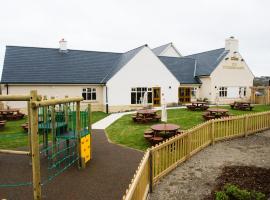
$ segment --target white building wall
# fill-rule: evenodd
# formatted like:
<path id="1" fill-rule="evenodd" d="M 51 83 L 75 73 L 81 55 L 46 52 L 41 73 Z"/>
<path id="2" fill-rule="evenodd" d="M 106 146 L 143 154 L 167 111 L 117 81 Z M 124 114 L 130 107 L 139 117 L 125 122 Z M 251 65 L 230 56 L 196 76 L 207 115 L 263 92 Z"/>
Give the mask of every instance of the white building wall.
<path id="1" fill-rule="evenodd" d="M 251 93 L 250 87 L 253 86 L 253 82 L 254 76 L 248 67 L 244 60 L 242 60 L 242 56 L 238 53 L 233 53 L 232 51 L 225 57 L 229 59 L 224 59 L 211 74 L 210 77 L 201 77 L 202 85 L 200 91 L 200 98 L 208 98 L 211 102 L 215 102 L 218 98 L 219 103 L 228 103 L 232 102 L 236 100 L 240 100 L 239 96 L 232 98 L 229 96 L 233 94 L 231 93 L 236 93 L 236 90 L 240 87 L 247 87 L 247 94 L 245 99 L 249 101 Z M 217 97 L 218 95 L 219 87 L 224 87 L 228 87 L 228 92 L 230 93 L 227 98 L 225 97 Z M 237 58 L 239 60 L 232 60 L 231 57 Z"/>
<path id="2" fill-rule="evenodd" d="M 173 103 L 178 102 L 178 89 L 179 83 L 174 76 L 153 53 L 148 47 L 145 47 L 116 74 L 109 80 L 107 84 L 108 90 L 108 98 L 109 106 L 116 106 L 131 105 L 131 87 L 161 87 L 161 94 L 164 94 L 165 99 L 166 103 Z"/>
<path id="3" fill-rule="evenodd" d="M 81 97 L 82 95 L 82 89 L 85 88 L 96 88 L 97 96 L 97 100 L 93 101 L 83 101 L 81 105 L 86 107 L 87 103 L 92 103 L 95 110 L 103 110 L 102 106 L 104 105 L 103 100 L 103 90 L 104 86 L 96 85 L 8 85 L 8 91 L 9 95 L 29 95 L 31 90 L 37 90 L 38 94 L 43 96 L 47 96 L 48 100 L 52 97 L 59 98 L 64 98 L 65 96 L 74 97 Z M 14 102 L 3 102 L 7 105 L 13 108 L 21 108 L 25 109 L 26 107 L 26 102 L 18 102 L 12 101 Z M 5 87 L 4 87 L 2 92 L 3 96 L 7 94 L 7 88 Z"/>

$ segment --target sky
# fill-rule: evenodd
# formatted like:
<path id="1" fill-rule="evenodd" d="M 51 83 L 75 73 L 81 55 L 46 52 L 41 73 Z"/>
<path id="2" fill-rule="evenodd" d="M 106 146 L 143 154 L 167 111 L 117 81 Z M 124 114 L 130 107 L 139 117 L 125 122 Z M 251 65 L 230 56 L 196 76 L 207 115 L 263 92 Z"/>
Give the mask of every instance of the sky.
<path id="1" fill-rule="evenodd" d="M 0 72 L 2 69 L 6 45 L 45 47 L 59 48 L 59 39 L 64 38 L 68 41 L 68 49 L 74 49 L 118 52 L 124 52 L 147 43 L 152 48 L 171 42 L 178 48 L 182 55 L 186 55 L 224 47 L 226 38 L 233 36 L 239 40 L 239 51 L 245 60 L 255 76 L 270 76 L 270 4 L 270 0 L 165 0 L 98 0 L 94 1 L 89 0 L 0 0 Z"/>

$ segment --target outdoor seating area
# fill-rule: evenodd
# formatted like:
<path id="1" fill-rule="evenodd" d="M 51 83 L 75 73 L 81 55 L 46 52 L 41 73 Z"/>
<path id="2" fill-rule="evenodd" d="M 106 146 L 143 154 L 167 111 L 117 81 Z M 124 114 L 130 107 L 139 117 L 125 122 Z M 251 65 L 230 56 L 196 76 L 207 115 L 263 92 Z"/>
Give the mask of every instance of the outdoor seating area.
<path id="1" fill-rule="evenodd" d="M 131 116 L 133 117 L 132 118 L 134 122 L 140 123 L 157 122 L 161 120 L 161 116 L 159 114 L 158 115 L 156 110 L 147 109 L 143 109 L 145 110 L 138 110 L 136 114 Z"/>
<path id="2" fill-rule="evenodd" d="M 6 120 L 1 120 L 0 123 L 0 129 L 5 127 L 6 123 Z"/>
<path id="3" fill-rule="evenodd" d="M 25 115 L 26 114 L 21 113 L 19 109 L 4 109 L 0 110 L 0 119 L 3 120 L 18 120 L 22 119 Z"/>
<path id="4" fill-rule="evenodd" d="M 200 110 L 201 111 L 206 110 L 210 107 L 207 105 L 206 106 L 206 102 L 192 102 L 192 104 L 191 105 L 187 105 L 187 109 L 193 111 Z"/>
<path id="5" fill-rule="evenodd" d="M 179 129 L 180 129 L 180 126 L 173 124 L 158 124 L 151 126 L 151 129 L 146 130 L 144 133 L 144 137 L 151 145 L 155 145 L 169 138 L 182 133 Z"/>
<path id="6" fill-rule="evenodd" d="M 244 110 L 253 111 L 251 110 L 255 107 L 253 106 L 252 106 L 250 102 L 239 102 L 235 101 L 234 103 L 230 104 L 230 106 L 232 109 L 241 110 L 246 111 Z"/>
<path id="7" fill-rule="evenodd" d="M 204 112 L 203 115 L 202 115 L 205 120 L 208 120 L 222 118 L 231 116 L 233 115 L 228 113 L 229 111 L 228 109 L 220 108 L 210 108 L 206 110 L 208 111 L 206 112 Z"/>

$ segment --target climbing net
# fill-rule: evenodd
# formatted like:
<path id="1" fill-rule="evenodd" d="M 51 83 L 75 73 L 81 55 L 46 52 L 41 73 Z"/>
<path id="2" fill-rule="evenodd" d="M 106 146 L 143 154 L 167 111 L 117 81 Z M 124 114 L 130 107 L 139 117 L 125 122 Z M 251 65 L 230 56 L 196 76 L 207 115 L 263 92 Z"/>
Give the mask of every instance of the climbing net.
<path id="1" fill-rule="evenodd" d="M 76 102 L 70 102 L 54 105 L 44 106 L 38 107 L 38 129 L 40 148 L 41 178 L 41 185 L 43 186 L 65 171 L 76 163 L 81 163 L 80 156 L 81 147 L 80 142 L 82 138 L 90 134 L 89 126 L 90 118 L 90 110 L 87 108 L 78 112 L 76 106 Z M 4 148 L 4 143 L 10 141 L 20 141 L 18 145 L 13 147 L 19 147 L 20 145 L 27 144 L 28 135 L 31 132 L 26 128 L 27 122 L 24 127 L 25 133 L 22 129 L 15 133 L 11 134 L 4 132 L 4 129 L 0 131 L 0 150 L 2 144 Z M 5 183 L 0 178 L 0 188 L 8 187 L 29 186 L 33 184 L 31 181 L 27 181 L 23 182 L 14 180 L 3 180 Z"/>

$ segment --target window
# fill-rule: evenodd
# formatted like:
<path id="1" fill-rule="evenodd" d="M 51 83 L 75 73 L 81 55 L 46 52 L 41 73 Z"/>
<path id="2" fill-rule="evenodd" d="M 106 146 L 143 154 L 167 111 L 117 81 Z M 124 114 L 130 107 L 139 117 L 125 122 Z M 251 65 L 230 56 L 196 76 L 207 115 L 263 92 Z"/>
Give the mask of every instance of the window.
<path id="1" fill-rule="evenodd" d="M 191 90 L 191 94 L 192 98 L 196 98 L 197 88 L 192 88 Z"/>
<path id="2" fill-rule="evenodd" d="M 227 87 L 219 87 L 219 97 L 227 97 Z"/>
<path id="3" fill-rule="evenodd" d="M 143 103 L 143 99 L 146 92 L 147 95 L 147 101 L 148 103 L 152 103 L 152 88 L 142 87 L 138 87 L 136 88 L 131 88 L 131 104 L 141 104 Z"/>
<path id="4" fill-rule="evenodd" d="M 83 88 L 82 91 L 82 96 L 84 99 L 85 100 L 96 100 L 96 88 Z"/>
<path id="5" fill-rule="evenodd" d="M 246 87 L 239 87 L 239 97 L 246 97 L 247 89 Z"/>

